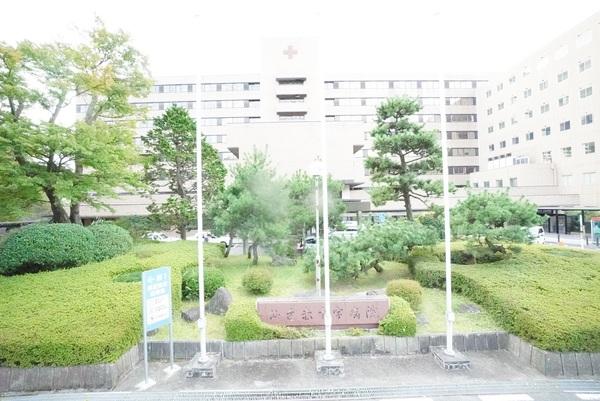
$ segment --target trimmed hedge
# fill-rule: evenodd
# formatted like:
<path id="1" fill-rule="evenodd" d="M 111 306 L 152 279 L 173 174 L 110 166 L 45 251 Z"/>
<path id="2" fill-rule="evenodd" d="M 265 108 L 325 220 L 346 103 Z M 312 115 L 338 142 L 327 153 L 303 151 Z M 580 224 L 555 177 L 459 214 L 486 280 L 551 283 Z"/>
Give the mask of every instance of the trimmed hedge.
<path id="1" fill-rule="evenodd" d="M 544 350 L 568 352 L 600 352 L 600 262 L 600 254 L 595 252 L 530 245 L 524 246 L 521 252 L 514 254 L 510 259 L 488 264 L 467 266 L 453 266 L 452 280 L 453 290 L 463 294 L 484 307 L 494 318 L 499 325 L 509 332 L 523 338 Z M 424 287 L 445 288 L 444 263 L 427 260 L 416 261 L 415 277 Z"/>
<path id="2" fill-rule="evenodd" d="M 135 251 L 103 262 L 84 265 L 80 268 L 9 277 L 0 277 L 0 364 L 4 366 L 28 367 L 33 366 L 60 366 L 114 362 L 131 347 L 139 342 L 142 330 L 141 282 L 113 282 L 114 277 L 128 273 L 147 270 L 162 266 L 172 266 L 172 299 L 174 311 L 181 307 L 181 271 L 189 266 L 196 264 L 196 247 L 193 241 L 180 241 L 172 243 L 156 243 L 139 245 Z M 135 255 L 142 250 L 147 257 L 140 258 Z"/>
<path id="3" fill-rule="evenodd" d="M 410 305 L 413 310 L 417 310 L 422 302 L 422 288 L 418 281 L 403 279 L 399 279 L 397 280 L 393 280 L 388 283 L 386 290 L 386 294 L 389 296 L 395 296 L 400 297 L 407 301 Z"/>
<path id="4" fill-rule="evenodd" d="M 37 224 L 29 225 L 10 235 L 2 244 L 0 248 L 0 274 L 9 275 L 39 272 L 73 267 L 88 263 L 94 260 L 94 249 L 95 239 L 93 233 L 79 224 Z"/>
<path id="5" fill-rule="evenodd" d="M 281 326 L 270 325 L 261 321 L 259 316 L 253 303 L 247 302 L 241 302 L 239 303 L 233 303 L 229 308 L 224 318 L 224 326 L 227 341 L 245 341 L 258 340 L 281 339 L 291 339 L 304 337 L 306 333 L 298 329 Z"/>
<path id="6" fill-rule="evenodd" d="M 128 231 L 116 225 L 109 223 L 97 223 L 91 225 L 88 229 L 93 234 L 95 242 L 94 260 L 99 261 L 105 260 L 128 252 L 133 247 L 133 240 Z"/>
<path id="7" fill-rule="evenodd" d="M 257 295 L 262 295 L 266 294 L 271 290 L 273 283 L 273 278 L 271 273 L 268 269 L 254 267 L 248 270 L 244 275 L 242 281 L 243 286 L 251 293 Z"/>
<path id="8" fill-rule="evenodd" d="M 380 334 L 394 336 L 414 336 L 416 333 L 416 317 L 409 304 L 407 301 L 399 297 L 391 296 L 390 298 L 390 308 L 387 315 L 379 322 L 379 330 Z"/>
<path id="9" fill-rule="evenodd" d="M 184 270 L 182 281 L 182 296 L 184 300 L 198 300 L 199 290 L 197 265 Z M 223 273 L 220 269 L 213 267 L 206 267 L 204 270 L 205 300 L 212 298 L 219 287 L 225 287 L 225 277 Z"/>

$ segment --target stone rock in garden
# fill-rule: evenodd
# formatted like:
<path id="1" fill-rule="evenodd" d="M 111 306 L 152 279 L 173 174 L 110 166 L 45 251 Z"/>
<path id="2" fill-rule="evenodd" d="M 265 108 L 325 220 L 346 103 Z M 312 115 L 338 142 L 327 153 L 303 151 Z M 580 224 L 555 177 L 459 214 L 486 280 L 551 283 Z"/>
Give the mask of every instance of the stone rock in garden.
<path id="1" fill-rule="evenodd" d="M 199 308 L 197 307 L 193 307 L 189 309 L 181 312 L 181 317 L 187 322 L 193 322 L 198 320 L 199 318 Z"/>
<path id="2" fill-rule="evenodd" d="M 275 255 L 272 258 L 271 265 L 274 266 L 291 266 L 296 264 L 296 260 L 285 256 L 281 256 Z"/>
<path id="3" fill-rule="evenodd" d="M 476 314 L 481 312 L 481 310 L 477 305 L 473 304 L 460 304 L 458 308 L 458 312 L 461 313 L 469 313 Z"/>
<path id="4" fill-rule="evenodd" d="M 369 296 L 384 295 L 385 295 L 385 289 L 374 289 L 366 292 L 365 295 Z"/>
<path id="5" fill-rule="evenodd" d="M 232 302 L 232 295 L 227 289 L 223 287 L 219 287 L 213 296 L 208 302 L 206 308 L 207 312 L 218 315 L 222 315 L 226 313 L 229 307 Z"/>
<path id="6" fill-rule="evenodd" d="M 420 312 L 416 314 L 416 320 L 418 325 L 427 325 L 429 322 L 426 316 L 421 312 Z"/>

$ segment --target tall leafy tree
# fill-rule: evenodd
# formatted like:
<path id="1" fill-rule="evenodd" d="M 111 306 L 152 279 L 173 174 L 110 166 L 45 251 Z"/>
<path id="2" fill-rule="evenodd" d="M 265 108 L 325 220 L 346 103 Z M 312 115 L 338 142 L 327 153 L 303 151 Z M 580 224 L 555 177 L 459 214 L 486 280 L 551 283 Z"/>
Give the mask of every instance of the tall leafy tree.
<path id="1" fill-rule="evenodd" d="M 296 240 L 303 238 L 304 234 L 314 228 L 316 223 L 315 218 L 315 181 L 319 181 L 313 176 L 308 175 L 305 171 L 298 171 L 290 177 L 286 184 L 289 199 L 288 208 L 290 231 L 296 238 Z M 341 182 L 328 178 L 329 222 L 331 227 L 340 227 L 342 224 L 342 215 L 345 211 L 345 206 L 341 198 L 341 194 L 343 187 Z M 319 212 L 322 217 L 322 203 L 321 186 L 319 183 Z"/>
<path id="2" fill-rule="evenodd" d="M 172 193 L 165 202 L 158 204 L 153 202 L 148 209 L 167 225 L 176 228 L 182 239 L 186 239 L 186 234 L 190 225 L 194 223 L 196 216 L 195 198 L 196 192 L 196 123 L 184 108 L 172 106 L 161 116 L 154 119 L 154 126 L 142 139 L 145 146 L 150 152 L 146 159 L 145 170 L 145 179 L 147 183 L 152 185 L 152 193 L 166 186 Z M 215 148 L 202 139 L 202 176 L 203 206 L 211 204 L 215 198 L 223 189 L 226 170 Z"/>
<path id="3" fill-rule="evenodd" d="M 135 188 L 141 185 L 140 177 L 129 167 L 138 161 L 133 138 L 133 120 L 141 117 L 142 111 L 129 104 L 129 98 L 146 96 L 151 84 L 144 57 L 129 44 L 128 36 L 122 32 L 109 32 L 100 20 L 89 34 L 85 43 L 75 46 L 60 43 L 38 44 L 25 41 L 13 47 L 0 43 L 0 160 L 0 171 L 11 170 L 10 176 L 0 176 L 0 199 L 8 196 L 7 190 L 16 189 L 18 195 L 12 205 L 15 211 L 44 200 L 49 203 L 55 222 L 69 222 L 80 223 L 80 204 L 84 202 L 96 207 L 107 207 L 105 198 L 115 196 L 117 188 Z M 85 101 L 85 118 L 74 124 L 62 124 L 60 116 L 76 97 Z"/>
<path id="4" fill-rule="evenodd" d="M 373 149 L 377 155 L 367 158 L 364 165 L 369 169 L 374 186 L 371 191 L 372 200 L 375 205 L 381 205 L 388 201 L 400 201 L 404 203 L 407 219 L 413 220 L 412 200 L 417 199 L 425 203 L 428 196 L 441 194 L 442 190 L 441 181 L 427 177 L 432 174 L 439 173 L 442 165 L 441 158 L 441 149 L 437 142 L 437 133 L 424 130 L 424 125 L 412 121 L 411 117 L 421 109 L 420 104 L 415 100 L 406 97 L 386 99 L 377 109 L 376 127 L 370 132 L 373 139 Z"/>

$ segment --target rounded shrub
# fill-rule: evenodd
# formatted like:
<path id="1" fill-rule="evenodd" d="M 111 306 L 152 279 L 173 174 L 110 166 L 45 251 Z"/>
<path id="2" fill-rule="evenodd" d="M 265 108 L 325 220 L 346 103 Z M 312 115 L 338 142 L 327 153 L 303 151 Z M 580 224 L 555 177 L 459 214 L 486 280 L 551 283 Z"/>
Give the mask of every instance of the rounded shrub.
<path id="1" fill-rule="evenodd" d="M 66 223 L 62 224 L 37 224 L 27 226 L 9 235 L 0 247 L 0 274 L 7 275 L 12 275 L 74 267 L 94 261 L 95 239 L 91 231 L 80 225 L 76 224 Z"/>
<path id="2" fill-rule="evenodd" d="M 409 303 L 400 297 L 392 296 L 390 299 L 390 308 L 388 313 L 379 323 L 379 330 L 380 334 L 394 336 L 414 336 L 416 333 L 416 318 L 414 313 L 410 307 Z"/>
<path id="3" fill-rule="evenodd" d="M 262 268 L 251 268 L 244 274 L 242 282 L 243 286 L 251 293 L 257 295 L 263 295 L 268 293 L 271 289 L 273 284 L 273 280 L 271 272 L 269 270 Z"/>
<path id="4" fill-rule="evenodd" d="M 404 279 L 400 279 L 398 280 L 394 280 L 389 282 L 386 289 L 386 295 L 391 296 L 401 297 L 409 303 L 413 310 L 417 310 L 420 305 L 422 300 L 422 287 L 417 281 Z"/>
<path id="5" fill-rule="evenodd" d="M 218 288 L 225 286 L 225 276 L 221 270 L 213 267 L 208 267 L 204 269 L 204 274 L 205 300 L 208 300 L 213 297 Z M 182 279 L 182 298 L 185 300 L 198 300 L 198 294 L 199 288 L 197 267 L 190 267 L 184 271 Z"/>
<path id="6" fill-rule="evenodd" d="M 241 302 L 239 303 L 233 303 L 229 308 L 225 315 L 224 319 L 225 337 L 227 341 L 246 341 L 257 340 L 280 339 L 292 339 L 304 337 L 307 333 L 298 329 L 282 326 L 269 325 L 260 320 L 254 304 L 250 302 Z"/>
<path id="7" fill-rule="evenodd" d="M 114 224 L 108 223 L 97 223 L 90 226 L 88 229 L 94 235 L 95 245 L 94 260 L 99 261 L 105 260 L 128 252 L 133 247 L 133 240 L 128 231 Z"/>

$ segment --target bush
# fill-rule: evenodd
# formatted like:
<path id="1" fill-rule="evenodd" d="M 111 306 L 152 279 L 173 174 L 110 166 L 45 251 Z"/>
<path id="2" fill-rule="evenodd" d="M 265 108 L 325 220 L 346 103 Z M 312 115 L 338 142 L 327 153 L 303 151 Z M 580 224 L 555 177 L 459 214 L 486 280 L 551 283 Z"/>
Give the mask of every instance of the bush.
<path id="1" fill-rule="evenodd" d="M 259 316 L 253 303 L 246 302 L 235 303 L 230 306 L 224 318 L 224 323 L 226 338 L 227 341 L 245 341 L 258 340 L 281 339 L 291 339 L 304 337 L 306 332 L 296 329 L 283 326 L 278 326 L 270 325 L 261 321 Z"/>
<path id="2" fill-rule="evenodd" d="M 80 225 L 74 224 L 37 224 L 27 226 L 10 234 L 0 247 L 0 274 L 11 275 L 53 270 L 78 266 L 94 260 L 94 246 L 95 240 L 93 234 L 87 229 Z"/>
<path id="3" fill-rule="evenodd" d="M 273 280 L 271 272 L 269 270 L 262 268 L 251 268 L 244 274 L 242 282 L 243 286 L 251 293 L 257 295 L 263 295 L 268 293 L 271 289 L 273 284 Z"/>
<path id="4" fill-rule="evenodd" d="M 110 223 L 97 223 L 92 225 L 88 228 L 94 236 L 95 240 L 95 244 L 94 259 L 97 261 L 105 260 L 128 252 L 133 247 L 133 240 L 128 231 L 120 227 Z"/>
<path id="5" fill-rule="evenodd" d="M 414 313 L 411 309 L 409 303 L 403 299 L 392 295 L 390 298 L 390 308 L 388 314 L 379 323 L 379 330 L 380 334 L 394 336 L 414 336 L 416 333 L 416 318 Z"/>
<path id="6" fill-rule="evenodd" d="M 132 237 L 136 239 L 136 240 L 141 239 L 149 232 L 158 231 L 169 228 L 161 224 L 155 216 L 150 215 L 148 216 L 124 216 L 115 220 L 114 224 L 128 231 Z"/>
<path id="7" fill-rule="evenodd" d="M 204 278 L 205 300 L 208 300 L 213 297 L 219 287 L 225 287 L 225 276 L 221 270 L 213 267 L 206 267 L 204 270 Z M 182 281 L 182 298 L 185 300 L 198 300 L 198 293 L 199 289 L 197 265 L 186 269 L 183 274 Z"/>
<path id="8" fill-rule="evenodd" d="M 394 280 L 389 282 L 386 289 L 386 294 L 389 296 L 393 296 L 400 297 L 407 301 L 410 305 L 413 310 L 417 310 L 421 304 L 422 298 L 422 290 L 421 286 L 418 282 L 413 280 L 400 279 L 398 280 Z"/>

